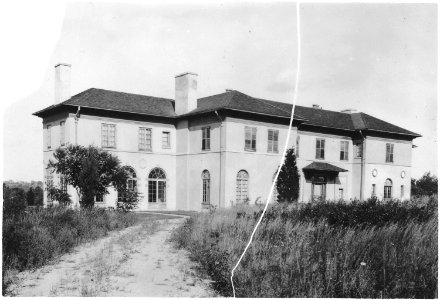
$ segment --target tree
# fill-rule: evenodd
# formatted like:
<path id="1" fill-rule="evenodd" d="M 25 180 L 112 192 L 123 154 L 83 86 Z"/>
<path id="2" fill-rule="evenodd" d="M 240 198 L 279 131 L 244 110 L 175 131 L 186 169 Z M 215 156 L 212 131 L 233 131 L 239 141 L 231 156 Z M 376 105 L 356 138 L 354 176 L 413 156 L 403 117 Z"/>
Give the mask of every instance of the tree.
<path id="1" fill-rule="evenodd" d="M 44 201 L 43 190 L 40 186 L 36 186 L 34 190 L 35 198 L 34 205 L 41 206 L 45 205 L 44 204 Z"/>
<path id="2" fill-rule="evenodd" d="M 34 191 L 32 187 L 31 186 L 26 194 L 26 199 L 28 207 L 29 206 L 33 206 L 35 202 L 35 195 Z"/>
<path id="3" fill-rule="evenodd" d="M 431 174 L 430 172 L 426 172 L 421 178 L 417 180 L 415 179 L 411 179 L 411 194 L 414 196 L 430 196 L 438 193 L 438 180 L 436 176 Z"/>
<path id="4" fill-rule="evenodd" d="M 4 193 L 4 201 L 3 205 L 4 215 L 14 215 L 19 213 L 25 211 L 26 207 L 26 198 L 24 190 L 20 188 L 9 188 L 6 195 Z"/>
<path id="5" fill-rule="evenodd" d="M 128 175 L 124 168 L 120 166 L 119 159 L 107 152 L 92 146 L 87 147 L 70 145 L 66 148 L 59 148 L 55 150 L 54 155 L 55 161 L 49 160 L 48 168 L 64 176 L 64 180 L 75 188 L 80 198 L 80 205 L 83 207 L 93 207 L 95 202 L 96 197 L 101 197 L 108 193 L 107 189 L 111 186 L 120 191 L 126 191 L 126 182 Z"/>
<path id="6" fill-rule="evenodd" d="M 293 202 L 298 200 L 299 194 L 299 175 L 297 166 L 296 162 L 296 158 L 293 147 L 287 150 L 285 159 L 280 171 L 276 184 L 278 192 L 278 202 Z"/>

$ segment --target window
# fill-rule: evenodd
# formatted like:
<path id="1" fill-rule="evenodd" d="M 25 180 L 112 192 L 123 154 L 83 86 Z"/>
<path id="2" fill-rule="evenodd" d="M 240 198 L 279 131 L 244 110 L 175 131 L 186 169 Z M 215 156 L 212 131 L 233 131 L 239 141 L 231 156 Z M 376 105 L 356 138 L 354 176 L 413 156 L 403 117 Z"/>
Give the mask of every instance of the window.
<path id="1" fill-rule="evenodd" d="M 51 149 L 51 125 L 47 125 L 46 128 L 46 141 L 47 149 Z"/>
<path id="2" fill-rule="evenodd" d="M 316 159 L 324 159 L 325 155 L 325 139 L 316 139 Z"/>
<path id="3" fill-rule="evenodd" d="M 337 199 L 342 200 L 344 199 L 343 188 L 339 188 L 339 198 Z"/>
<path id="4" fill-rule="evenodd" d="M 67 181 L 64 175 L 60 175 L 60 186 L 61 190 L 63 193 L 67 193 Z"/>
<path id="5" fill-rule="evenodd" d="M 279 130 L 268 129 L 268 152 L 277 153 L 278 153 L 278 142 Z"/>
<path id="6" fill-rule="evenodd" d="M 162 148 L 170 148 L 170 132 L 167 132 L 163 131 L 162 134 Z"/>
<path id="7" fill-rule="evenodd" d="M 377 198 L 376 193 L 376 184 L 372 184 L 372 190 L 371 197 L 374 198 L 372 199 Z"/>
<path id="8" fill-rule="evenodd" d="M 347 141 L 341 141 L 340 146 L 340 160 L 344 160 L 347 161 L 348 159 L 348 154 L 349 142 Z"/>
<path id="9" fill-rule="evenodd" d="M 385 182 L 384 189 L 384 199 L 391 199 L 392 197 L 392 183 L 391 179 L 387 179 Z"/>
<path id="10" fill-rule="evenodd" d="M 245 126 L 245 150 L 248 151 L 256 151 L 256 136 L 257 128 L 255 127 L 251 127 Z"/>
<path id="11" fill-rule="evenodd" d="M 404 197 L 404 185 L 401 185 L 401 189 L 400 192 L 401 196 L 400 196 L 402 200 Z"/>
<path id="12" fill-rule="evenodd" d="M 363 152 L 363 143 L 356 143 L 354 149 L 355 147 L 355 152 L 356 158 L 362 158 Z"/>
<path id="13" fill-rule="evenodd" d="M 103 203 L 104 201 L 104 196 L 102 195 L 96 195 L 95 198 L 95 202 L 99 203 Z"/>
<path id="14" fill-rule="evenodd" d="M 300 137 L 301 136 L 297 135 L 296 142 L 296 147 L 295 152 L 297 159 L 299 156 L 299 149 L 300 141 Z"/>
<path id="15" fill-rule="evenodd" d="M 202 130 L 202 150 L 210 150 L 210 127 L 203 127 Z"/>
<path id="16" fill-rule="evenodd" d="M 107 124 L 103 123 L 101 127 L 102 131 L 102 147 L 105 148 L 116 148 L 116 125 L 112 124 Z"/>
<path id="17" fill-rule="evenodd" d="M 60 124 L 60 145 L 63 146 L 65 145 L 65 121 L 61 121 Z"/>
<path id="18" fill-rule="evenodd" d="M 136 192 L 137 190 L 137 179 L 135 171 L 130 167 L 126 166 L 124 169 L 128 175 L 128 177 L 126 183 L 126 188 L 128 192 Z M 121 202 L 125 200 L 126 196 L 126 194 L 122 191 L 118 191 L 118 202 Z"/>
<path id="19" fill-rule="evenodd" d="M 394 163 L 393 162 L 393 154 L 394 144 L 388 143 L 386 143 L 386 162 Z"/>
<path id="20" fill-rule="evenodd" d="M 205 204 L 209 204 L 210 202 L 210 174 L 208 170 L 204 170 L 202 173 L 202 203 Z"/>
<path id="21" fill-rule="evenodd" d="M 242 170 L 237 173 L 236 186 L 236 202 L 238 203 L 242 203 L 248 200 L 248 184 L 249 176 L 247 172 L 248 171 Z"/>
<path id="22" fill-rule="evenodd" d="M 148 202 L 153 203 L 159 202 L 160 203 L 165 203 L 166 201 L 166 177 L 165 173 L 162 169 L 158 168 L 154 168 L 150 173 L 148 179 Z"/>
<path id="23" fill-rule="evenodd" d="M 142 151 L 151 151 L 152 149 L 152 132 L 151 128 L 139 127 L 138 137 L 139 139 L 139 150 Z"/>

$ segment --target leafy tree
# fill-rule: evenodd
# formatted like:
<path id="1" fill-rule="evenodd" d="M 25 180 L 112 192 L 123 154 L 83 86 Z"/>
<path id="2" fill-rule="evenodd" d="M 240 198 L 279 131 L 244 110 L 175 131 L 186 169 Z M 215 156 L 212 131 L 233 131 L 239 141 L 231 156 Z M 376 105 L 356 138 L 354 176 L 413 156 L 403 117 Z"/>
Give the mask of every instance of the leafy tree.
<path id="1" fill-rule="evenodd" d="M 75 188 L 80 198 L 80 205 L 83 207 L 93 207 L 95 202 L 96 197 L 101 197 L 108 193 L 107 189 L 111 186 L 120 191 L 126 191 L 126 182 L 128 175 L 124 168 L 120 166 L 120 162 L 118 158 L 105 151 L 92 146 L 86 147 L 78 145 L 71 145 L 66 148 L 59 148 L 55 150 L 54 155 L 55 161 L 49 161 L 48 168 L 53 170 L 57 173 L 62 174 L 67 183 Z"/>
<path id="2" fill-rule="evenodd" d="M 43 190 L 40 186 L 36 186 L 34 190 L 35 198 L 34 205 L 41 206 L 45 205 L 44 204 L 44 201 Z"/>
<path id="3" fill-rule="evenodd" d="M 26 194 L 26 199 L 28 207 L 29 206 L 33 206 L 35 202 L 35 195 L 34 191 L 32 187 L 31 186 Z"/>
<path id="4" fill-rule="evenodd" d="M 3 206 L 4 214 L 6 215 L 10 215 L 17 214 L 21 212 L 25 211 L 27 205 L 26 204 L 26 196 L 24 190 L 20 188 L 12 188 L 8 190 L 6 196 L 4 193 L 4 201 Z"/>
<path id="5" fill-rule="evenodd" d="M 296 158 L 293 147 L 287 150 L 285 159 L 280 171 L 276 184 L 278 192 L 278 202 L 294 202 L 298 200 L 299 194 L 299 175 L 297 166 L 296 162 Z"/>
<path id="6" fill-rule="evenodd" d="M 411 179 L 411 194 L 414 196 L 423 196 L 425 195 L 430 196 L 438 193 L 438 179 L 435 175 L 431 175 L 431 173 L 427 171 L 421 178 L 417 180 L 415 179 Z"/>

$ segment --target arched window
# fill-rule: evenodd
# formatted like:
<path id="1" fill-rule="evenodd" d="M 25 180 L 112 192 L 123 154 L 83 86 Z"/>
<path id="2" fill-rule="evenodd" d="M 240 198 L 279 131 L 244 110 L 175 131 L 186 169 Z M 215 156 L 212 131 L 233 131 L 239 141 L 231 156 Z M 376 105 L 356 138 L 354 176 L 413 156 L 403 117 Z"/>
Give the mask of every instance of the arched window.
<path id="1" fill-rule="evenodd" d="M 273 182 L 275 181 L 274 190 L 273 189 L 272 199 L 274 202 L 278 201 L 278 194 L 277 185 L 276 180 L 275 182 L 276 176 L 277 173 L 275 172 L 273 176 L 272 181 Z"/>
<path id="2" fill-rule="evenodd" d="M 164 171 L 162 169 L 158 168 L 154 168 L 149 174 L 148 179 L 148 202 L 157 203 L 155 202 L 165 203 L 166 201 L 166 175 Z"/>
<path id="3" fill-rule="evenodd" d="M 384 199 L 391 199 L 392 197 L 392 180 L 388 178 L 389 179 L 386 179 L 384 186 Z"/>
<path id="4" fill-rule="evenodd" d="M 248 186 L 249 176 L 247 172 L 248 171 L 242 170 L 240 171 L 239 171 L 237 175 L 236 188 L 236 201 L 237 203 L 244 202 L 248 199 Z"/>
<path id="5" fill-rule="evenodd" d="M 127 166 L 123 168 L 127 172 L 128 176 L 126 183 L 126 187 L 129 192 L 136 192 L 137 190 L 137 177 L 135 172 L 133 169 L 133 168 Z M 124 200 L 125 200 L 126 195 L 124 192 L 120 191 L 118 191 L 118 201 L 120 202 Z"/>
<path id="6" fill-rule="evenodd" d="M 202 203 L 205 204 L 209 204 L 210 202 L 210 174 L 208 170 L 204 170 L 202 173 Z"/>

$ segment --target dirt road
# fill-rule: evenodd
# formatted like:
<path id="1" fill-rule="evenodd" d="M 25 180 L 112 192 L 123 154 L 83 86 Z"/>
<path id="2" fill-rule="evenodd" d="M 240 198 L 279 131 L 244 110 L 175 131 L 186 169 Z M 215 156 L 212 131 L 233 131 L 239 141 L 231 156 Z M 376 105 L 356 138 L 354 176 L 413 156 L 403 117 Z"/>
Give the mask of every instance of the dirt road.
<path id="1" fill-rule="evenodd" d="M 183 250 L 177 250 L 167 241 L 172 229 L 184 222 L 183 218 L 145 222 L 141 225 L 129 228 L 119 232 L 112 232 L 108 237 L 77 247 L 72 253 L 62 256 L 57 262 L 34 271 L 28 271 L 20 273 L 17 282 L 11 286 L 11 293 L 17 296 L 137 296 L 162 297 L 215 297 L 214 293 L 209 286 L 209 282 L 196 276 L 193 263 L 188 259 L 187 253 Z"/>

